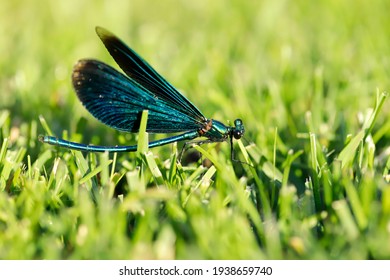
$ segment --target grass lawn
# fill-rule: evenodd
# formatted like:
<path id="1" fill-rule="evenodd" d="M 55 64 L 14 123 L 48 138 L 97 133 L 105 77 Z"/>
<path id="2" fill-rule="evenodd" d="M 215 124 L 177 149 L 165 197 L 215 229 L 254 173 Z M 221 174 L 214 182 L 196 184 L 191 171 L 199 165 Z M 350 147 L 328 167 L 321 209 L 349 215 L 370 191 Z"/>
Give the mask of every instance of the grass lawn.
<path id="1" fill-rule="evenodd" d="M 390 88 L 390 5 L 388 1 L 281 1 L 206 1 L 118 1 L 30 1 L 4 1 L 0 8 L 0 153 L 0 259 L 390 259 L 390 108 L 387 92 Z M 243 120 L 246 132 L 244 138 L 234 142 L 235 155 L 242 163 L 230 161 L 230 142 L 197 146 L 187 151 L 180 163 L 176 158 L 184 143 L 171 144 L 147 150 L 144 137 L 154 140 L 168 136 L 121 133 L 96 121 L 80 103 L 71 85 L 72 66 L 81 58 L 96 58 L 119 69 L 94 32 L 96 25 L 107 28 L 134 49 L 202 111 L 206 116 L 231 125 L 237 117 Z M 39 134 L 53 135 L 81 143 L 112 146 L 142 143 L 139 152 L 111 154 L 84 153 L 39 143 Z"/>

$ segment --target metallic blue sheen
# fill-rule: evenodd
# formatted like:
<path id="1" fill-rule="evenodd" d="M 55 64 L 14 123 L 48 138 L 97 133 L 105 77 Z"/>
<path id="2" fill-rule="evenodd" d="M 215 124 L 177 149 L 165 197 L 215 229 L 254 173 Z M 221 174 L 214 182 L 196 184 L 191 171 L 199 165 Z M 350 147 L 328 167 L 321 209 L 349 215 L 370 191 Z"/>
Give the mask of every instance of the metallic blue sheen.
<path id="1" fill-rule="evenodd" d="M 221 122 L 206 118 L 195 105 L 194 105 L 161 76 L 144 60 L 135 52 L 114 35 L 101 27 L 97 27 L 96 32 L 111 55 L 125 73 L 124 75 L 105 63 L 91 59 L 84 59 L 77 62 L 74 68 L 72 76 L 73 85 L 78 97 L 87 110 L 96 118 L 103 123 L 115 129 L 126 132 L 138 132 L 143 110 L 149 110 L 146 131 L 150 133 L 184 133 L 148 143 L 150 148 L 180 141 L 189 141 L 198 137 L 205 137 L 205 142 L 218 142 L 241 138 L 245 131 L 243 123 L 240 119 L 235 120 L 234 126 L 226 126 Z M 103 146 L 87 145 L 68 141 L 51 136 L 40 136 L 39 140 L 44 143 L 76 150 L 91 152 L 113 152 L 136 151 L 138 145 L 124 146 Z"/>

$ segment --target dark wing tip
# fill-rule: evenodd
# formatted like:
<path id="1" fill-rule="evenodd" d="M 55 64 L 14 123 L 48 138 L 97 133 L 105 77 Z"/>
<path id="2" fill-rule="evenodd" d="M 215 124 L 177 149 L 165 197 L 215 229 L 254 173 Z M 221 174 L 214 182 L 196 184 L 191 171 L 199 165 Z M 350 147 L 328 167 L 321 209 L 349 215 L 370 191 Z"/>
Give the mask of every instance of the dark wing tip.
<path id="1" fill-rule="evenodd" d="M 100 26 L 96 26 L 95 29 L 96 33 L 98 34 L 105 31 L 106 29 Z"/>
<path id="2" fill-rule="evenodd" d="M 82 75 L 83 69 L 85 69 L 87 67 L 89 60 L 83 59 L 84 60 L 80 60 L 74 65 L 72 75 L 73 86 L 74 84 L 75 88 Z"/>
<path id="3" fill-rule="evenodd" d="M 104 42 L 105 41 L 111 38 L 116 38 L 116 36 L 112 33 L 106 29 L 102 27 L 98 26 L 96 26 L 95 30 L 100 39 Z"/>
<path id="4" fill-rule="evenodd" d="M 96 73 L 99 69 L 103 67 L 103 63 L 100 62 L 92 59 L 81 59 L 74 65 L 72 75 L 72 82 L 73 86 L 76 91 L 77 94 L 80 98 L 80 91 L 79 89 L 87 82 L 91 83 L 92 82 L 92 78 L 91 73 Z"/>
<path id="5" fill-rule="evenodd" d="M 108 33 L 109 34 L 110 32 L 106 29 L 102 27 L 98 26 L 96 26 L 95 29 L 96 32 L 99 37 L 102 35 L 103 36 Z"/>
<path id="6" fill-rule="evenodd" d="M 85 66 L 88 62 L 88 60 L 86 59 L 81 59 L 77 61 L 73 68 L 73 72 L 74 71 L 80 70 L 79 69 L 84 67 L 84 64 Z"/>

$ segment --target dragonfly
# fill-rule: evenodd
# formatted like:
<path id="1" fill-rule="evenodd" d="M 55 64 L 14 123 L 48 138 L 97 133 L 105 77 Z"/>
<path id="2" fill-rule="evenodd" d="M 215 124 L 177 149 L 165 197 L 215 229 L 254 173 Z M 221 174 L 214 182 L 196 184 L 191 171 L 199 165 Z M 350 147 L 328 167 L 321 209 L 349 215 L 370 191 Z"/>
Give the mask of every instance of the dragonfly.
<path id="1" fill-rule="evenodd" d="M 202 144 L 206 143 L 230 141 L 231 149 L 231 157 L 233 161 L 233 139 L 239 139 L 246 133 L 242 119 L 236 119 L 233 126 L 228 126 L 217 120 L 206 118 L 199 109 L 166 80 L 150 65 L 140 56 L 112 33 L 101 27 L 96 27 L 96 32 L 110 54 L 125 74 L 100 61 L 93 59 L 81 59 L 75 65 L 72 74 L 72 84 L 79 99 L 83 105 L 97 120 L 118 131 L 135 133 L 139 131 L 142 112 L 148 109 L 148 116 L 146 132 L 151 133 L 178 134 L 169 137 L 149 142 L 147 147 L 152 148 L 180 141 L 186 141 L 185 145 L 197 138 L 204 138 L 195 143 Z M 65 148 L 88 152 L 130 152 L 137 151 L 137 145 L 123 146 L 102 146 L 72 142 L 52 136 L 39 135 L 39 140 L 44 143 Z"/>

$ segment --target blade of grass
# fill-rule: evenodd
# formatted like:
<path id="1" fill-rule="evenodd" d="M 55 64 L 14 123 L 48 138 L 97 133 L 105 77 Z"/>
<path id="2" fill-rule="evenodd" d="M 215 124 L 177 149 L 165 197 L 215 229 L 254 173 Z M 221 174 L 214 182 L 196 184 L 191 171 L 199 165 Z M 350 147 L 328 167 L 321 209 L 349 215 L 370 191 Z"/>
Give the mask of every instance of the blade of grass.
<path id="1" fill-rule="evenodd" d="M 164 179 L 162 173 L 159 168 L 157 164 L 154 156 L 152 152 L 149 151 L 144 154 L 146 162 L 146 163 L 154 178 L 158 186 L 159 185 L 165 185 Z"/>
<path id="2" fill-rule="evenodd" d="M 340 153 L 338 159 L 341 160 L 343 168 L 351 163 L 354 158 L 355 158 L 356 152 L 359 146 L 363 147 L 361 143 L 370 133 L 373 127 L 381 109 L 388 95 L 387 93 L 382 93 L 380 96 L 378 92 L 377 94 L 376 103 L 372 112 L 369 117 L 367 117 L 364 123 L 362 130 L 354 137 L 352 139 L 347 145 Z M 359 158 L 360 160 L 361 158 L 362 149 L 360 149 Z"/>
<path id="3" fill-rule="evenodd" d="M 144 110 L 142 113 L 139 131 L 138 138 L 139 136 L 138 140 L 137 153 L 138 155 L 145 154 L 148 150 L 149 139 L 148 134 L 146 131 L 148 115 L 148 110 Z"/>
<path id="4" fill-rule="evenodd" d="M 320 194 L 320 186 L 318 172 L 319 169 L 317 157 L 317 144 L 315 134 L 311 133 L 310 134 L 311 160 L 312 180 L 313 193 L 314 197 L 316 211 L 318 214 L 321 210 L 322 212 L 323 207 Z"/>
<path id="5" fill-rule="evenodd" d="M 333 204 L 333 208 L 335 211 L 337 215 L 340 220 L 341 225 L 344 229 L 346 234 L 350 240 L 354 240 L 358 237 L 359 233 L 358 229 L 351 213 L 345 200 L 338 200 L 340 201 L 335 201 Z"/>
<path id="6" fill-rule="evenodd" d="M 39 115 L 39 119 L 42 126 L 45 131 L 48 135 L 54 135 L 52 131 L 46 121 L 44 117 L 42 116 L 44 115 Z"/>

